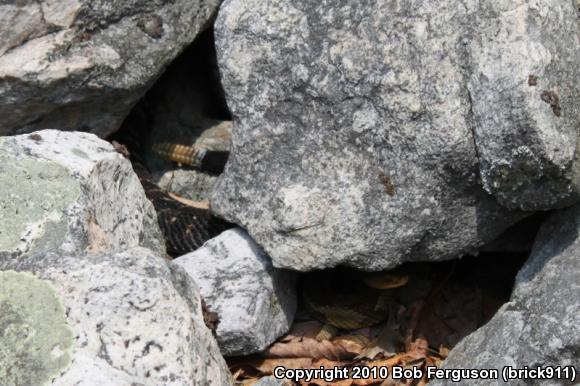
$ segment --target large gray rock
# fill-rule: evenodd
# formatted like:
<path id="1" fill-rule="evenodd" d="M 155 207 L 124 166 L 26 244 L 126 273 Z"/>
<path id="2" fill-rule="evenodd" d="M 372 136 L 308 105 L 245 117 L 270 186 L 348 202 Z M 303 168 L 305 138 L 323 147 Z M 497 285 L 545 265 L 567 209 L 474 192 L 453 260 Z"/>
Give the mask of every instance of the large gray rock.
<path id="1" fill-rule="evenodd" d="M 242 229 L 236 228 L 224 232 L 206 243 L 200 249 L 174 260 L 173 264 L 181 267 L 198 283 L 202 295 L 210 310 L 217 313 L 219 322 L 216 333 L 221 352 L 226 356 L 251 354 L 264 349 L 289 330 L 296 309 L 295 276 L 292 272 L 274 268 L 269 258 L 257 244 Z"/>
<path id="2" fill-rule="evenodd" d="M 51 130 L 43 130 L 33 134 L 0 138 L 0 244 L 0 259 L 54 249 L 77 253 L 87 250 L 97 251 L 145 246 L 164 254 L 164 241 L 158 226 L 156 214 L 128 160 L 115 151 L 111 145 L 92 134 Z"/>
<path id="3" fill-rule="evenodd" d="M 485 188 L 507 207 L 527 210 L 550 209 L 576 203 L 580 189 L 580 168 L 576 159 L 580 124 L 580 49 L 575 4 L 570 1 L 484 1 L 471 21 L 473 28 L 467 36 L 464 49 L 470 60 L 468 87 L 472 104 L 475 142 L 480 162 L 481 175 Z"/>
<path id="4" fill-rule="evenodd" d="M 46 285 L 24 286 L 17 281 L 9 285 L 4 283 L 0 284 L 0 300 L 4 291 L 21 296 L 8 299 L 8 305 L 13 304 L 14 313 L 0 313 L 0 326 L 7 326 L 6 331 L 27 331 L 37 342 L 49 342 L 53 350 L 47 350 L 54 355 L 66 353 L 68 360 L 61 360 L 60 366 L 37 366 L 17 361 L 38 356 L 35 345 L 31 345 L 28 339 L 16 339 L 13 343 L 15 352 L 20 352 L 8 374 L 20 380 L 36 379 L 37 374 L 54 379 L 50 385 L 214 385 L 219 386 L 231 384 L 231 376 L 211 332 L 204 324 L 199 291 L 195 283 L 178 267 L 169 268 L 164 259 L 143 248 L 138 248 L 121 253 L 83 256 L 48 253 L 0 262 L 0 272 L 12 270 L 33 274 L 19 282 L 33 283 L 39 279 L 46 280 L 54 294 L 35 294 L 34 290 L 47 292 Z M 23 291 L 33 294 L 27 298 L 56 296 L 63 306 L 62 311 L 52 309 L 50 304 L 36 305 L 31 313 L 26 313 Z M 55 313 L 63 320 L 52 318 L 46 320 L 47 325 L 31 323 L 30 314 L 42 319 L 42 314 L 50 315 Z M 0 375 L 5 367 L 4 357 L 0 356 Z M 43 384 L 34 382 L 17 382 L 14 384 Z M 50 358 L 38 358 L 45 361 L 39 364 L 49 363 Z M 6 302 L 1 302 L 0 309 L 5 310 Z M 22 315 L 19 320 L 14 315 Z"/>
<path id="5" fill-rule="evenodd" d="M 518 274 L 511 298 L 486 325 L 464 339 L 453 349 L 445 363 L 445 368 L 455 369 L 464 368 L 497 368 L 501 371 L 506 366 L 522 369 L 526 366 L 533 368 L 537 366 L 575 366 L 577 376 L 580 368 L 580 284 L 577 280 L 580 276 L 580 205 L 561 211 L 547 221 L 540 230 L 530 258 Z M 529 385 L 531 380 L 512 380 L 508 383 L 481 380 L 463 383 L 471 385 Z M 555 384 L 548 382 L 542 383 L 538 381 L 531 384 Z M 434 384 L 446 385 L 446 381 Z"/>
<path id="6" fill-rule="evenodd" d="M 578 199 L 575 160 L 580 100 L 577 81 L 579 56 L 574 4 L 570 1 L 503 0 L 491 2 L 442 0 L 435 2 L 412 1 L 296 1 L 228 0 L 223 3 L 215 25 L 218 59 L 228 102 L 234 116 L 233 147 L 229 162 L 213 196 L 212 205 L 216 213 L 243 226 L 273 259 L 275 265 L 303 270 L 345 264 L 367 269 L 388 268 L 410 260 L 440 260 L 460 255 L 492 239 L 522 215 L 511 208 L 542 209 L 566 205 Z"/>
<path id="7" fill-rule="evenodd" d="M 93 132 L 102 137 L 116 130 L 130 109 L 157 77 L 168 63 L 205 28 L 218 6 L 220 0 L 181 0 L 168 2 L 136 0 L 120 2 L 110 0 L 92 1 L 71 0 L 59 1 L 44 0 L 40 1 L 26 0 L 15 2 L 3 2 L 0 7 L 0 135 L 27 132 L 42 128 L 63 128 Z"/>

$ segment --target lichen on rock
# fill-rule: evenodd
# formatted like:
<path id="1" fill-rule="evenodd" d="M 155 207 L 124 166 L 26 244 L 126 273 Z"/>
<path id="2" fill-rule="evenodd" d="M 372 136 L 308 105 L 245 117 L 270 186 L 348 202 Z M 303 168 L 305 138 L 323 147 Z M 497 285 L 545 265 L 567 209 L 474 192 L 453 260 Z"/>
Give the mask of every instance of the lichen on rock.
<path id="1" fill-rule="evenodd" d="M 114 150 L 111 145 L 92 134 L 51 130 L 41 130 L 33 134 L 0 138 L 0 219 L 0 260 L 51 250 L 83 253 L 86 249 L 92 252 L 126 248 L 141 245 L 163 253 L 165 248 L 153 206 L 147 199 L 142 187 L 129 162 Z"/>
<path id="2" fill-rule="evenodd" d="M 50 381 L 70 364 L 71 357 L 70 353 L 73 343 L 73 333 L 66 320 L 65 310 L 55 289 L 48 281 L 42 280 L 29 273 L 20 273 L 12 271 L 2 271 L 0 275 L 0 378 L 4 386 L 15 385 L 41 385 Z"/>
<path id="3" fill-rule="evenodd" d="M 46 245 L 47 249 L 58 246 L 66 233 L 68 226 L 63 214 L 67 207 L 77 201 L 80 195 L 80 187 L 65 168 L 55 162 L 24 159 L 18 160 L 12 157 L 3 155 L 0 148 L 0 183 L 5 189 L 0 190 L 0 216 L 3 220 L 0 229 L 0 251 L 17 249 L 21 252 L 26 252 L 30 247 L 23 239 L 24 235 L 36 234 L 35 243 Z"/>

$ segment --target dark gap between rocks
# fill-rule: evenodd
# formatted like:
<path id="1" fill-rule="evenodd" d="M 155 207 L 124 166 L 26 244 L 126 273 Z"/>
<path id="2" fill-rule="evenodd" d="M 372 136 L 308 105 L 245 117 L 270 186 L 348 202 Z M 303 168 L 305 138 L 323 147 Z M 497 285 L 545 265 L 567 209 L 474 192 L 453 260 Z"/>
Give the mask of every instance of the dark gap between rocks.
<path id="1" fill-rule="evenodd" d="M 206 241 L 232 226 L 212 215 L 209 210 L 209 200 L 214 186 L 228 159 L 231 139 L 231 117 L 220 81 L 212 26 L 199 36 L 166 70 L 152 87 L 133 109 L 119 130 L 108 139 L 131 160 L 134 169 L 140 179 L 146 194 L 156 209 L 159 224 L 165 239 L 168 255 L 172 257 L 181 256 L 198 248 Z"/>
<path id="2" fill-rule="evenodd" d="M 528 257 L 537 231 L 546 214 L 540 213 L 523 220 L 511 227 L 495 240 L 482 248 L 477 256 L 466 256 L 451 261 L 410 263 L 383 273 L 371 273 L 345 267 L 309 272 L 301 275 L 298 282 L 299 304 L 292 330 L 262 353 L 250 356 L 227 358 L 231 369 L 240 384 L 251 384 L 251 381 L 271 374 L 276 366 L 302 368 L 369 366 L 440 366 L 451 349 L 462 339 L 489 321 L 503 304 L 509 300 L 516 276 Z M 388 289 L 375 289 L 381 285 Z M 379 384 L 370 382 L 353 384 Z"/>
<path id="3" fill-rule="evenodd" d="M 146 94 L 134 107 L 119 130 L 108 138 L 122 143 L 127 141 L 127 146 L 135 151 L 154 176 L 158 177 L 168 170 L 176 169 L 176 163 L 182 170 L 192 170 L 194 165 L 169 160 L 152 149 L 155 144 L 167 142 L 190 146 L 194 144 L 207 130 L 231 119 L 231 115 L 226 103 L 224 91 L 220 81 L 212 26 L 197 37 L 193 43 L 170 65 Z M 221 143 L 213 145 L 226 154 L 229 146 L 229 127 L 217 134 Z M 220 174 L 224 163 L 205 170 L 209 174 Z"/>
<path id="4" fill-rule="evenodd" d="M 483 247 L 477 256 L 465 256 L 458 260 L 407 264 L 385 274 L 367 273 L 344 267 L 301 274 L 298 283 L 299 306 L 292 331 L 261 354 L 228 359 L 237 381 L 250 381 L 270 374 L 276 365 L 317 368 L 321 366 L 386 365 L 438 365 L 445 359 L 447 352 L 463 338 L 486 323 L 509 298 L 516 274 L 529 255 L 535 234 L 545 214 L 538 214 L 524 220 L 510 228 L 493 242 Z M 212 28 L 208 28 L 169 67 L 131 112 L 118 132 L 108 138 L 127 147 L 137 174 L 147 173 L 147 179 L 164 192 L 175 194 L 171 198 L 187 205 L 197 205 L 209 215 L 207 203 L 214 185 L 227 160 L 231 137 L 231 117 L 220 81 Z M 202 235 L 194 242 L 168 249 L 171 256 L 175 257 L 195 249 L 207 239 L 230 226 L 216 219 L 215 232 Z M 167 154 L 167 144 L 196 148 L 196 153 Z M 160 220 L 161 230 L 172 234 L 176 231 Z M 176 242 L 166 235 L 168 245 Z M 397 288 L 377 289 L 373 285 Z M 205 312 L 214 323 L 211 313 Z M 187 222 L 176 225 L 187 227 Z"/>

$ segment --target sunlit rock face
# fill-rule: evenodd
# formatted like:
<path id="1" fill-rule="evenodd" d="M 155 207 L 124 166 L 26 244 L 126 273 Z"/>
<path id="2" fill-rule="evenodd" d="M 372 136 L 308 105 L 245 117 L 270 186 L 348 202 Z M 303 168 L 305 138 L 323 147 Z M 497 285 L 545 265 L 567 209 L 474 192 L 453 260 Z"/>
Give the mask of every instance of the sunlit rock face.
<path id="1" fill-rule="evenodd" d="M 215 26 L 218 57 L 224 87 L 234 118 L 233 153 L 212 201 L 215 212 L 245 227 L 256 241 L 263 246 L 278 266 L 304 270 L 345 264 L 367 269 L 388 268 L 406 261 L 446 259 L 457 256 L 493 238 L 526 211 L 569 205 L 577 200 L 576 165 L 575 161 L 579 113 L 577 15 L 572 2 L 496 1 L 492 2 L 420 1 L 292 1 L 228 0 L 223 3 Z"/>
<path id="2" fill-rule="evenodd" d="M 13 384 L 42 384 L 49 380 L 51 385 L 94 384 L 111 385 L 115 384 L 212 385 L 232 385 L 231 375 L 210 330 L 204 325 L 199 288 L 180 267 L 169 267 L 164 258 L 144 248 L 133 248 L 123 252 L 82 255 L 50 252 L 0 262 L 0 308 L 3 312 L 0 318 L 0 326 L 10 326 L 0 338 L 1 343 L 15 343 L 9 347 L 18 351 L 0 350 L 0 375 L 19 376 Z M 29 339 L 23 339 L 24 333 L 29 333 Z M 27 357 L 35 362 L 26 362 Z M 14 380 L 3 376 L 3 380 Z"/>
<path id="3" fill-rule="evenodd" d="M 291 271 L 274 268 L 269 258 L 263 251 L 242 229 L 236 228 L 226 231 L 205 243 L 202 247 L 195 251 L 177 258 L 172 264 L 182 267 L 199 286 L 201 294 L 209 309 L 219 315 L 219 323 L 216 329 L 216 337 L 222 353 L 226 356 L 247 355 L 262 351 L 290 329 L 296 309 L 295 275 Z"/>
<path id="4" fill-rule="evenodd" d="M 161 254 L 165 252 L 165 244 L 157 222 L 157 216 L 129 162 L 107 142 L 90 133 L 44 130 L 30 134 L 8 137 L 0 137 L 0 186 L 0 260 L 18 257 L 55 249 L 71 253 L 98 252 L 142 246 L 147 247 Z"/>
<path id="5" fill-rule="evenodd" d="M 157 78 L 165 67 L 205 28 L 217 9 L 219 0 L 183 0 L 168 2 L 154 2 L 141 0 L 120 2 L 108 0 L 90 2 L 77 0 L 53 1 L 24 1 L 0 3 L 0 135 L 28 132 L 48 128 L 89 131 L 104 137 L 116 130 L 131 108 Z"/>

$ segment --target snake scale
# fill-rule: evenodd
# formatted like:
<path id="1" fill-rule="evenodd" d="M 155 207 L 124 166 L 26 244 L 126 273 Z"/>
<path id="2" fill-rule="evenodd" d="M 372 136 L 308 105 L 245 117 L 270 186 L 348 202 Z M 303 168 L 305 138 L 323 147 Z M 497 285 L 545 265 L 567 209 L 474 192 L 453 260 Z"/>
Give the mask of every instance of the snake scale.
<path id="1" fill-rule="evenodd" d="M 370 327 L 388 319 L 390 306 L 392 302 L 391 295 L 391 289 L 405 285 L 408 280 L 408 276 L 386 272 L 366 273 L 343 268 L 337 268 L 332 270 L 315 271 L 307 274 L 302 278 L 301 285 L 302 298 L 304 305 L 311 315 L 320 321 L 337 328 L 349 330 Z"/>
<path id="2" fill-rule="evenodd" d="M 110 139 L 120 152 L 124 153 L 129 159 L 144 189 L 146 196 L 152 203 L 156 211 L 159 225 L 164 238 L 168 255 L 175 257 L 188 253 L 197 249 L 206 241 L 216 236 L 233 225 L 213 216 L 209 210 L 184 204 L 170 196 L 170 194 L 154 183 L 143 154 L 145 153 L 145 141 L 143 136 L 147 134 L 147 130 L 140 130 L 147 126 L 139 115 L 128 117 L 122 128 L 114 135 Z M 221 173 L 228 155 L 223 152 L 202 152 L 203 156 L 199 157 L 196 166 L 201 170 L 213 173 Z M 125 149 L 119 149 L 120 145 Z"/>

